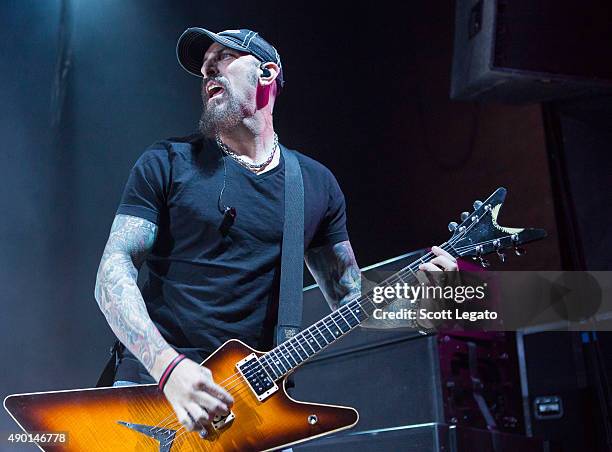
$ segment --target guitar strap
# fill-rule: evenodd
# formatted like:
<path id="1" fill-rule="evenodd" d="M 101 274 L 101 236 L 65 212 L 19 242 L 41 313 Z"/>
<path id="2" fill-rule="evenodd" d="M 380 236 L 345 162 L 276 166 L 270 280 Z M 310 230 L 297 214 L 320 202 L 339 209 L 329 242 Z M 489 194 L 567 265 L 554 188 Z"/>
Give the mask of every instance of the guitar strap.
<path id="1" fill-rule="evenodd" d="M 276 346 L 297 334 L 301 330 L 303 298 L 302 300 L 303 280 L 304 239 L 304 189 L 301 168 L 295 152 L 279 145 L 285 161 L 284 203 L 285 217 L 284 221 L 281 254 L 281 270 L 277 326 L 274 335 Z M 111 355 L 97 383 L 97 387 L 112 386 L 118 361 L 119 349 L 123 345 L 117 340 L 111 350 Z"/>
<path id="2" fill-rule="evenodd" d="M 277 345 L 292 337 L 300 331 L 302 322 L 302 307 L 304 244 L 304 190 L 302 174 L 298 159 L 294 151 L 288 149 L 281 145 L 281 151 L 285 161 L 284 206 L 285 214 L 281 253 L 281 270 L 277 327 L 275 331 L 275 344 Z"/>

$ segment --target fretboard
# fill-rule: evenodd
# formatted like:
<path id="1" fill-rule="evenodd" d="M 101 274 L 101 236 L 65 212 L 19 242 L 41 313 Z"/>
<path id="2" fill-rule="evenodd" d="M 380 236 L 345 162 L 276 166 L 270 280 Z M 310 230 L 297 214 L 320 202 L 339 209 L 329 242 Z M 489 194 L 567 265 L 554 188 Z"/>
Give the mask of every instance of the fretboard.
<path id="1" fill-rule="evenodd" d="M 303 363 L 356 328 L 373 314 L 374 310 L 384 308 L 396 300 L 392 298 L 386 298 L 376 304 L 373 300 L 373 290 L 344 304 L 328 315 L 260 357 L 259 361 L 270 376 L 276 380 L 288 374 Z M 406 283 L 410 285 L 418 283 L 416 273 L 420 264 L 427 262 L 436 256 L 429 254 L 414 261 L 395 274 L 377 285 L 382 286 L 387 286 Z M 446 242 L 441 247 L 456 255 Z"/>

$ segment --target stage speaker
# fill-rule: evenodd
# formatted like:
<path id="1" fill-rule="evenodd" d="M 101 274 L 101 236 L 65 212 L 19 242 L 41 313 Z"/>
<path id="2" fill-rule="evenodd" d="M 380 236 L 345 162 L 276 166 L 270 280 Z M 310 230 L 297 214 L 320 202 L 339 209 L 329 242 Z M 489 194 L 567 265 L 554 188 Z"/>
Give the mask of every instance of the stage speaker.
<path id="1" fill-rule="evenodd" d="M 608 0 L 585 0 L 581 2 L 569 2 L 554 0 L 457 0 L 456 7 L 453 61 L 450 98 L 458 100 L 494 101 L 506 103 L 528 103 L 612 91 L 612 59 L 607 57 L 612 39 L 612 6 Z"/>
<path id="2" fill-rule="evenodd" d="M 516 333 L 521 367 L 526 426 L 527 434 L 551 441 L 551 450 L 555 452 L 571 452 L 584 450 L 595 451 L 611 451 L 612 439 L 609 434 L 610 430 L 610 390 L 609 376 L 612 371 L 612 333 L 608 332 L 589 333 L 554 331 L 541 331 L 532 329 Z"/>
<path id="3" fill-rule="evenodd" d="M 305 363 L 294 373 L 295 384 L 291 396 L 299 400 L 356 407 L 361 416 L 358 426 L 341 434 L 349 435 L 372 430 L 404 429 L 408 426 L 437 423 L 483 429 L 487 428 L 516 435 L 523 434 L 524 428 L 514 336 L 501 332 L 490 333 L 476 332 L 441 332 L 435 335 L 423 335 L 409 328 L 378 330 L 358 327 L 356 330 Z M 364 281 L 379 282 L 422 255 L 424 250 L 392 259 L 371 267 L 362 269 Z M 303 326 L 310 325 L 329 313 L 329 309 L 318 286 L 311 286 L 304 290 Z"/>

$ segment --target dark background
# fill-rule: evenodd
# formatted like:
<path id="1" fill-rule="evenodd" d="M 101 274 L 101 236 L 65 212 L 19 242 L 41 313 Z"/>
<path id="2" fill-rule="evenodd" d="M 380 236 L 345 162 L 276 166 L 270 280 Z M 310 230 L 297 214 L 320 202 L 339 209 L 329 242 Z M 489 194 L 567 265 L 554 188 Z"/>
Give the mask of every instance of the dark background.
<path id="1" fill-rule="evenodd" d="M 336 5 L 331 2 L 244 2 L 130 1 L 6 1 L 0 3 L 1 107 L 0 112 L 0 179 L 2 183 L 0 238 L 1 361 L 4 368 L 0 382 L 0 394 L 89 387 L 94 385 L 114 338 L 93 297 L 96 270 L 128 171 L 145 147 L 159 139 L 193 132 L 200 114 L 199 80 L 180 69 L 175 56 L 176 39 L 189 26 L 202 26 L 215 31 L 242 27 L 255 29 L 276 46 L 283 60 L 287 83 L 275 109 L 275 127 L 283 143 L 321 161 L 335 173 L 347 198 L 349 231 L 359 263 L 364 266 L 447 239 L 446 224 L 501 185 L 510 191 L 500 222 L 509 226 L 534 226 L 548 229 L 549 239 L 531 245 L 527 257 L 511 257 L 505 268 L 554 270 L 561 266 L 541 106 L 508 106 L 449 101 L 453 27 L 453 3 L 440 0 Z M 0 418 L 2 436 L 17 429 L 5 413 Z M 589 244 L 595 251 L 601 245 L 596 236 Z"/>

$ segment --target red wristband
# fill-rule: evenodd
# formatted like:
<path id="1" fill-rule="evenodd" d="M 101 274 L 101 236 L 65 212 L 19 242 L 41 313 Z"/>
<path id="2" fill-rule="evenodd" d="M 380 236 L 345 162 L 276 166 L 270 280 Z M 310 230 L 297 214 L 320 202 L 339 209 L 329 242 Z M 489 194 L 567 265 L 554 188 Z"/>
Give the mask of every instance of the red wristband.
<path id="1" fill-rule="evenodd" d="M 158 386 L 162 393 L 170 375 L 175 368 L 182 360 L 187 357 L 181 353 L 174 358 L 166 368 L 161 377 L 158 383 Z"/>

